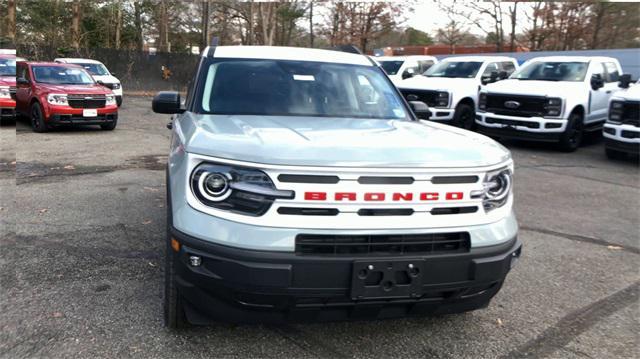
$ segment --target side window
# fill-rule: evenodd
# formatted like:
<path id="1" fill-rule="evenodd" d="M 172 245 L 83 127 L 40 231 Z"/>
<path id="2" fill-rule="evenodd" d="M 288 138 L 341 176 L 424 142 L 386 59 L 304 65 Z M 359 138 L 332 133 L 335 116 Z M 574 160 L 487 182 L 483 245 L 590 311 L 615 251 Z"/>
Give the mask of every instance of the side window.
<path id="1" fill-rule="evenodd" d="M 499 72 L 499 68 L 498 63 L 494 62 L 490 63 L 489 63 L 482 74 L 481 78 L 490 78 L 493 71 L 498 72 Z"/>
<path id="2" fill-rule="evenodd" d="M 21 65 L 18 70 L 17 73 L 17 78 L 29 80 L 30 76 L 29 75 L 28 67 L 23 65 Z"/>
<path id="3" fill-rule="evenodd" d="M 606 62 L 604 63 L 605 73 L 605 78 L 604 76 L 605 82 L 611 83 L 609 82 L 618 82 L 619 80 L 620 75 L 617 67 L 615 63 L 611 62 Z"/>
<path id="4" fill-rule="evenodd" d="M 605 79 L 605 75 L 604 66 L 602 63 L 598 62 L 592 64 L 593 68 L 592 73 L 592 75 L 600 75 L 600 76 L 603 80 Z"/>
<path id="5" fill-rule="evenodd" d="M 514 62 L 506 61 L 501 63 L 502 70 L 506 72 L 508 74 L 506 75 L 511 75 L 515 70 L 515 65 L 512 63 Z"/>
<path id="6" fill-rule="evenodd" d="M 418 68 L 418 73 L 423 73 L 431 67 L 434 63 L 432 60 L 421 60 L 423 61 L 419 61 L 418 64 L 419 70 Z"/>

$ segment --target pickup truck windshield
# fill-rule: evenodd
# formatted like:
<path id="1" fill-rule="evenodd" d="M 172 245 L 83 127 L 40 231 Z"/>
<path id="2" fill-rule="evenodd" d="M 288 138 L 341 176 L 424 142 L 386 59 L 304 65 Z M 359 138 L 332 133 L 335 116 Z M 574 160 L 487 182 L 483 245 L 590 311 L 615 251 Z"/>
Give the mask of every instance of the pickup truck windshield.
<path id="1" fill-rule="evenodd" d="M 87 63 L 76 63 L 76 65 L 78 65 L 82 67 L 86 70 L 92 75 L 99 76 L 107 76 L 110 74 L 107 70 L 105 66 L 101 64 Z"/>
<path id="2" fill-rule="evenodd" d="M 92 78 L 85 70 L 78 68 L 68 68 L 60 66 L 34 66 L 33 70 L 35 81 L 39 83 L 52 84 L 58 84 L 62 85 L 66 84 L 73 85 L 80 85 L 95 84 Z"/>
<path id="3" fill-rule="evenodd" d="M 588 63 L 584 62 L 533 62 L 516 71 L 511 77 L 512 79 L 525 80 L 554 81 L 574 81 L 578 82 L 584 80 L 587 72 Z"/>
<path id="4" fill-rule="evenodd" d="M 397 60 L 387 60 L 385 61 L 377 61 L 381 64 L 380 65 L 388 75 L 396 75 L 404 62 L 405 61 Z"/>
<path id="5" fill-rule="evenodd" d="M 468 61 L 444 61 L 434 65 L 427 70 L 423 75 L 429 77 L 463 78 L 474 78 L 482 65 L 482 62 Z"/>
<path id="6" fill-rule="evenodd" d="M 203 88 L 199 112 L 212 114 L 290 116 L 342 117 L 354 118 L 385 119 L 409 119 L 403 103 L 397 92 L 378 67 L 302 61 L 295 61 L 251 59 L 222 59 L 212 61 L 204 71 L 205 82 Z"/>
<path id="7" fill-rule="evenodd" d="M 9 59 L 3 58 L 1 59 L 0 60 L 0 76 L 14 76 L 15 78 L 16 72 L 16 60 L 14 59 Z"/>

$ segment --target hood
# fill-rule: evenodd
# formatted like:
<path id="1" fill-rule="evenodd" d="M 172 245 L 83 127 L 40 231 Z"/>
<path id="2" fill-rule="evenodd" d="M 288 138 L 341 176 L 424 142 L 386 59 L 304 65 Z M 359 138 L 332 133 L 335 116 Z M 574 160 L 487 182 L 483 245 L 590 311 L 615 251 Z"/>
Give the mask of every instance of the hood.
<path id="1" fill-rule="evenodd" d="M 96 84 L 92 85 L 62 85 L 44 84 L 40 83 L 38 86 L 50 92 L 62 93 L 71 94 L 92 94 L 101 95 L 112 94 L 112 91 L 102 86 Z"/>
<path id="2" fill-rule="evenodd" d="M 96 81 L 101 81 L 106 84 L 116 83 L 120 83 L 120 81 L 115 77 L 111 75 L 97 76 L 99 75 L 92 75 L 93 79 Z"/>
<path id="3" fill-rule="evenodd" d="M 640 84 L 631 84 L 629 88 L 622 90 L 619 91 L 615 93 L 613 98 L 631 101 L 640 101 Z"/>
<path id="4" fill-rule="evenodd" d="M 0 76 L 0 86 L 16 86 L 16 77 L 14 76 Z"/>
<path id="5" fill-rule="evenodd" d="M 449 78 L 437 77 L 415 76 L 414 77 L 404 80 L 397 84 L 398 88 L 431 90 L 446 90 L 457 87 L 469 88 L 469 86 L 476 86 L 480 83 L 474 78 Z"/>
<path id="6" fill-rule="evenodd" d="M 585 88 L 585 82 L 560 81 L 556 82 L 552 81 L 520 80 L 512 79 L 508 79 L 486 85 L 484 88 L 487 92 L 493 93 L 516 94 L 555 97 L 560 97 L 565 98 L 568 94 L 584 92 Z"/>
<path id="7" fill-rule="evenodd" d="M 403 167 L 442 168 L 487 166 L 502 163 L 510 157 L 509 151 L 496 142 L 482 135 L 440 124 L 393 120 L 276 116 L 199 115 L 186 113 L 178 121 L 179 129 L 185 137 L 185 150 L 192 153 L 235 160 L 277 165 L 370 167 Z"/>

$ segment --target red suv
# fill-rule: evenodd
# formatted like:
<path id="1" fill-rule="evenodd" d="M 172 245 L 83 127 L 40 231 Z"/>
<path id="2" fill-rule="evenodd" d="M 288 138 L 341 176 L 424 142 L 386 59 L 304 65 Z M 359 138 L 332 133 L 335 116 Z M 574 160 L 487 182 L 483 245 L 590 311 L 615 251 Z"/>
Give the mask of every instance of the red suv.
<path id="1" fill-rule="evenodd" d="M 68 64 L 41 62 L 26 62 L 18 61 L 17 66 L 17 73 L 16 110 L 18 114 L 28 117 L 35 132 L 45 132 L 53 126 L 62 125 L 98 125 L 105 130 L 112 130 L 116 127 L 118 115 L 118 109 L 115 96 L 111 90 L 96 83 L 91 76 L 85 69 L 79 66 Z"/>
<path id="2" fill-rule="evenodd" d="M 15 101 L 16 81 L 15 77 L 16 73 L 16 57 L 13 55 L 4 55 L 0 54 L 0 122 L 7 119 L 12 120 L 15 118 Z"/>

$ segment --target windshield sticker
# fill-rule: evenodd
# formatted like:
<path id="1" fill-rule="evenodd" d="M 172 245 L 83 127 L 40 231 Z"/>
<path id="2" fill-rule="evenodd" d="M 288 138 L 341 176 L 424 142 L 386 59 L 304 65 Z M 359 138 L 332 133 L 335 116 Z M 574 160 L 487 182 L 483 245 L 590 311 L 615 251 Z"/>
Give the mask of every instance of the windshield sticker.
<path id="1" fill-rule="evenodd" d="M 312 75 L 302 75 L 294 74 L 293 77 L 294 80 L 299 81 L 315 81 L 315 77 Z"/>

